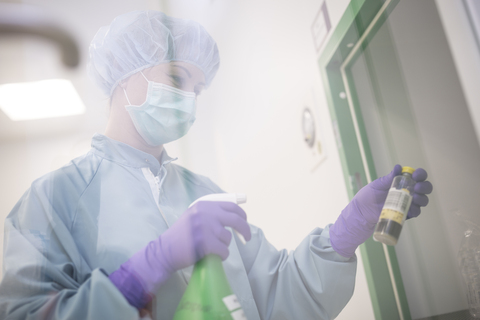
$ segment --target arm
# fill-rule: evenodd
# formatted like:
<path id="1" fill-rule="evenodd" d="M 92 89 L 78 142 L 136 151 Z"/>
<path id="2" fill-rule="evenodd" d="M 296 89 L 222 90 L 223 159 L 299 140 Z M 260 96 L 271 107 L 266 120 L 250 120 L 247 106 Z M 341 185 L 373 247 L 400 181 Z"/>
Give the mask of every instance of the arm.
<path id="1" fill-rule="evenodd" d="M 260 315 L 262 319 L 332 319 L 336 317 L 349 300 L 353 293 L 357 261 L 355 256 L 350 258 L 342 257 L 331 248 L 328 225 L 325 229 L 315 228 L 292 253 L 285 250 L 276 250 L 265 238 L 261 229 L 251 225 L 252 239 L 245 246 L 239 245 L 238 248 L 243 259 L 252 290 Z"/>
<path id="2" fill-rule="evenodd" d="M 353 294 L 356 269 L 355 249 L 372 235 L 394 176 L 401 172 L 401 168 L 398 164 L 389 175 L 378 179 L 363 188 L 345 208 L 334 225 L 329 225 L 324 230 L 317 228 L 311 232 L 295 250 L 289 254 L 285 250 L 277 251 L 265 238 L 261 230 L 252 226 L 252 240 L 244 246 L 238 246 L 245 265 L 255 299 L 262 319 L 333 319 L 340 313 Z M 427 173 L 422 169 L 417 169 L 412 178 L 417 181 L 408 219 L 420 215 L 420 207 L 428 204 L 427 196 L 432 190 L 431 182 L 426 181 Z"/>
<path id="3" fill-rule="evenodd" d="M 315 228 L 294 251 L 289 253 L 285 250 L 279 251 L 267 241 L 261 229 L 250 224 L 251 240 L 244 245 L 240 244 L 237 247 L 243 261 L 257 309 L 262 319 L 331 319 L 337 316 L 349 300 L 353 292 L 357 262 L 356 257 L 348 258 L 343 257 L 334 251 L 331 245 L 329 235 L 329 225 L 325 229 Z M 205 183 L 216 193 L 224 192 L 209 180 Z"/>
<path id="4" fill-rule="evenodd" d="M 224 260 L 229 256 L 228 247 L 232 238 L 232 234 L 224 228 L 230 227 L 241 232 L 246 239 L 250 239 L 250 231 L 246 219 L 246 214 L 237 204 L 226 202 L 200 201 L 191 207 L 165 232 L 131 257 L 109 276 L 112 282 L 126 298 L 131 305 L 139 309 L 143 308 L 162 285 L 176 271 L 192 265 L 206 255 L 211 254 L 219 255 Z"/>

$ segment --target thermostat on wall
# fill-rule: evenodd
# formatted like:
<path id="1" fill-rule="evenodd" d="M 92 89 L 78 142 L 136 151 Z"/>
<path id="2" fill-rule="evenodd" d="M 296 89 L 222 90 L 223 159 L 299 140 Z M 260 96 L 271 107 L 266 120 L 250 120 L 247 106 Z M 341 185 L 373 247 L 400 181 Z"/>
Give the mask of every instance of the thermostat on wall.
<path id="1" fill-rule="evenodd" d="M 303 100 L 300 111 L 301 113 L 301 122 L 304 144 L 306 148 L 306 156 L 311 159 L 311 163 L 310 167 L 312 172 L 317 168 L 326 157 L 326 154 L 323 139 L 320 128 L 317 114 L 318 106 L 315 99 L 313 88 L 308 91 Z"/>

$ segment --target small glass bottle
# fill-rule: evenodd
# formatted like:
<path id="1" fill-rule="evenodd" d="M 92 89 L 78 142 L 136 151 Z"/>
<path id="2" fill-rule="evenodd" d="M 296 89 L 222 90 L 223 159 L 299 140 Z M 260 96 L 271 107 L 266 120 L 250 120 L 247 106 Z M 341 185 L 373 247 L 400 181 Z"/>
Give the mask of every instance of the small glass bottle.
<path id="1" fill-rule="evenodd" d="M 458 259 L 461 272 L 465 286 L 468 305 L 470 314 L 475 318 L 480 318 L 480 227 L 475 223 L 464 216 L 457 214 L 458 217 L 467 225 L 467 229 L 464 233 L 464 238 L 462 239 L 460 249 L 458 253 Z"/>
<path id="2" fill-rule="evenodd" d="M 373 235 L 374 240 L 389 245 L 396 245 L 397 242 L 411 204 L 415 182 L 412 177 L 412 175 L 415 170 L 410 167 L 403 167 L 401 175 L 396 176 L 393 180 L 391 187 L 389 191 L 378 222 Z"/>

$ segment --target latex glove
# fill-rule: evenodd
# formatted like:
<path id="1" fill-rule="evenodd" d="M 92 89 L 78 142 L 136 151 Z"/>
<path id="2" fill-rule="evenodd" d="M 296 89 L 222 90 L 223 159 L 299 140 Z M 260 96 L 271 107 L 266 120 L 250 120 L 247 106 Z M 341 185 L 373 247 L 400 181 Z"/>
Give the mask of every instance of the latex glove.
<path id="1" fill-rule="evenodd" d="M 209 253 L 218 255 L 224 260 L 229 256 L 228 248 L 233 235 L 224 227 L 230 227 L 240 232 L 247 241 L 252 237 L 244 210 L 234 203 L 226 202 L 200 201 L 186 211 L 171 228 L 134 255 L 108 277 L 132 305 L 140 309 L 144 307 L 152 298 L 153 293 L 176 271 L 192 265 Z"/>
<path id="2" fill-rule="evenodd" d="M 342 256 L 347 257 L 353 256 L 357 247 L 368 239 L 373 234 L 375 226 L 378 220 L 394 177 L 401 174 L 402 168 L 400 165 L 396 165 L 391 173 L 375 180 L 365 186 L 357 193 L 349 204 L 344 209 L 335 223 L 330 228 L 330 238 L 333 249 Z M 433 187 L 429 181 L 425 181 L 427 177 L 427 173 L 424 169 L 420 168 L 413 173 L 412 178 L 417 182 L 414 187 L 414 191 L 411 206 L 407 215 L 407 219 L 417 217 L 421 211 L 420 207 L 428 204 L 428 198 L 426 194 L 432 193 Z"/>

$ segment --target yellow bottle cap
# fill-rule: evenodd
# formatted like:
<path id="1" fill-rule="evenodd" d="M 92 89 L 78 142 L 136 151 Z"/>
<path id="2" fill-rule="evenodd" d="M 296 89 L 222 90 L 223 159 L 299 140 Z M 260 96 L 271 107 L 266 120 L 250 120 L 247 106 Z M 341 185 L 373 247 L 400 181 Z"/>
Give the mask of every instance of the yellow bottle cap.
<path id="1" fill-rule="evenodd" d="M 414 168 L 405 166 L 406 167 L 402 167 L 402 173 L 408 172 L 406 173 L 414 174 L 412 173 L 416 170 Z"/>

